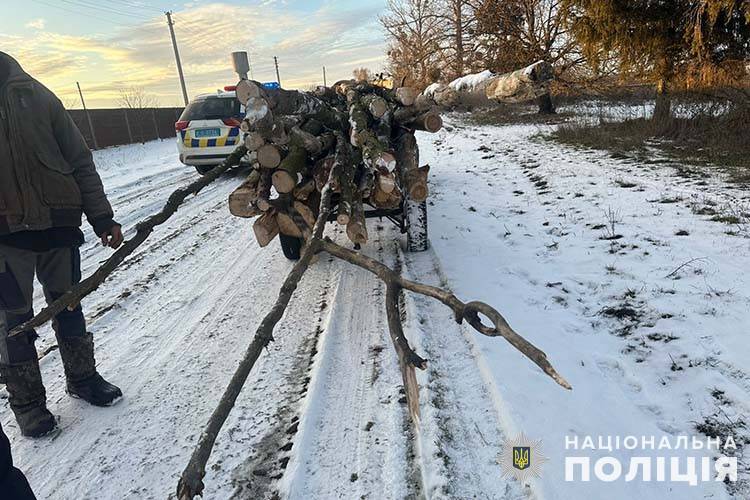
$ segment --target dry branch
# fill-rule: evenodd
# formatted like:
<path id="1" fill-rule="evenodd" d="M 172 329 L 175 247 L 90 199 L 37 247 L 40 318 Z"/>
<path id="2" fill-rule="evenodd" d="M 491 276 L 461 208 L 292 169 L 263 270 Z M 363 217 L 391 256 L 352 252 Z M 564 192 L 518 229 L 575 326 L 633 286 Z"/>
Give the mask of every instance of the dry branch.
<path id="1" fill-rule="evenodd" d="M 199 179 L 184 187 L 178 189 L 171 194 L 161 211 L 136 224 L 136 234 L 129 240 L 125 241 L 121 247 L 90 276 L 75 286 L 69 291 L 43 309 L 33 318 L 17 326 L 10 331 L 9 336 L 14 336 L 26 331 L 40 326 L 51 320 L 58 314 L 67 308 L 75 306 L 85 297 L 98 288 L 115 269 L 147 239 L 156 226 L 163 224 L 174 214 L 189 195 L 195 194 L 214 181 L 222 174 L 231 167 L 238 164 L 248 151 L 244 144 L 239 146 L 218 166 Z"/>

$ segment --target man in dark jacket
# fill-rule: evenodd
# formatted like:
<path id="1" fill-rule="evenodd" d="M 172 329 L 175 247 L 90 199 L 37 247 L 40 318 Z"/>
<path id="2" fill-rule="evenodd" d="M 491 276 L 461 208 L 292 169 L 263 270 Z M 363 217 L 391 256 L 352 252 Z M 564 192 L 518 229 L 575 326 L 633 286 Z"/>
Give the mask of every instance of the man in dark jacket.
<path id="1" fill-rule="evenodd" d="M 0 491 L 2 500 L 35 500 L 36 498 L 24 474 L 18 469 L 14 467 L 10 447 L 10 442 L 0 426 Z"/>
<path id="2" fill-rule="evenodd" d="M 80 257 L 78 248 L 83 242 L 80 216 L 85 215 L 104 245 L 116 248 L 123 242 L 120 227 L 113 219 L 113 213 L 94 165 L 91 153 L 77 127 L 55 95 L 26 73 L 12 57 L 0 52 L 0 373 L 4 378 L 9 395 L 9 402 L 23 435 L 35 437 L 41 436 L 56 428 L 55 417 L 46 409 L 46 393 L 43 385 L 34 342 L 37 336 L 33 329 L 9 338 L 8 331 L 32 317 L 33 278 L 35 274 L 42 285 L 47 302 L 55 300 L 80 281 Z M 66 377 L 68 393 L 98 406 L 108 406 L 121 397 L 120 390 L 103 379 L 95 370 L 93 336 L 87 331 L 82 310 L 79 305 L 57 315 L 53 323 Z"/>

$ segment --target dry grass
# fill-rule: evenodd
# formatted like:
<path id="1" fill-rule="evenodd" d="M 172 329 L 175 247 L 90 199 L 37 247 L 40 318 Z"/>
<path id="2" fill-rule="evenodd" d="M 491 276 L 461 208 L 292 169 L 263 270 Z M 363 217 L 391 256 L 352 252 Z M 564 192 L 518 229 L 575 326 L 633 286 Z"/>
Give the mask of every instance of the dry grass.
<path id="1" fill-rule="evenodd" d="M 675 102 L 683 107 L 687 105 L 691 111 L 689 117 L 683 117 L 683 113 L 661 120 L 640 117 L 621 120 L 609 118 L 602 113 L 594 120 L 569 122 L 558 127 L 551 137 L 563 143 L 611 151 L 615 156 L 634 157 L 653 164 L 654 150 L 660 151 L 670 158 L 690 163 L 702 165 L 708 164 L 727 168 L 735 181 L 750 184 L 750 144 L 747 129 L 750 118 L 750 99 L 740 94 L 740 98 L 722 99 L 695 96 Z"/>

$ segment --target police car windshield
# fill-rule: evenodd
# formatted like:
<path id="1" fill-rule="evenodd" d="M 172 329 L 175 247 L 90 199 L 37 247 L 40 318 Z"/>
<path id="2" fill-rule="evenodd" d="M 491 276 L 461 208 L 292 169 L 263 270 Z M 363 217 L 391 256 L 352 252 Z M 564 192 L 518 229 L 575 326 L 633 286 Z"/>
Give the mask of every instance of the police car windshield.
<path id="1" fill-rule="evenodd" d="M 211 97 L 191 102 L 185 109 L 179 119 L 181 121 L 204 120 L 229 118 L 234 117 L 241 117 L 240 110 L 240 103 L 235 98 L 221 97 Z"/>

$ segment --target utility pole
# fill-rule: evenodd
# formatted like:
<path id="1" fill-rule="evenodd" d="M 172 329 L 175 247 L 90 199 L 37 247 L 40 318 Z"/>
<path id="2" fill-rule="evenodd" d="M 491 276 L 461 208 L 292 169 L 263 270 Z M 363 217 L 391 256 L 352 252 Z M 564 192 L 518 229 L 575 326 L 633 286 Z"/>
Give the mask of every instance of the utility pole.
<path id="1" fill-rule="evenodd" d="M 326 68 L 327 67 L 323 66 L 323 75 L 324 87 L 327 87 L 326 72 Z"/>
<path id="2" fill-rule="evenodd" d="M 181 62 L 173 26 L 174 24 L 171 17 L 172 11 L 166 11 L 165 14 L 166 15 L 169 28 L 174 51 L 179 78 L 185 106 L 189 105 L 189 101 L 183 72 Z"/>
<path id="3" fill-rule="evenodd" d="M 276 56 L 274 56 L 274 61 L 276 72 L 277 79 L 277 83 L 281 86 L 280 76 L 279 75 L 279 71 L 278 60 Z"/>
<path id="4" fill-rule="evenodd" d="M 90 114 L 86 106 L 82 92 L 79 82 L 76 82 L 83 108 L 86 115 L 92 139 L 93 145 L 95 150 L 99 149 L 92 121 Z"/>

